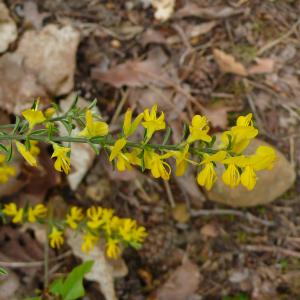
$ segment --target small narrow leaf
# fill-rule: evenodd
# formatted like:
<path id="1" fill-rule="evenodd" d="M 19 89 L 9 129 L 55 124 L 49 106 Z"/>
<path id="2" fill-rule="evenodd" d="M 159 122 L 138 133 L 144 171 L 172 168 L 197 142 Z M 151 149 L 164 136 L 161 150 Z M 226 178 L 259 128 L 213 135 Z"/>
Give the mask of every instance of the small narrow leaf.
<path id="1" fill-rule="evenodd" d="M 166 145 L 166 144 L 168 141 L 172 133 L 172 129 L 169 127 L 168 127 L 164 137 L 162 145 Z"/>
<path id="2" fill-rule="evenodd" d="M 0 267 L 0 276 L 4 276 L 8 274 L 8 273 L 4 268 Z"/>

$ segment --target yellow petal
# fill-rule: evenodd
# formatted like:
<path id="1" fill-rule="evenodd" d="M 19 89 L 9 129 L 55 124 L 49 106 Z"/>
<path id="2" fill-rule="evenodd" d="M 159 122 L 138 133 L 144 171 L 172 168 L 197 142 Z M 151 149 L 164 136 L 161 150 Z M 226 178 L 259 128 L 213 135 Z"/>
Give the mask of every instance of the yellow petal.
<path id="1" fill-rule="evenodd" d="M 252 167 L 248 166 L 247 166 L 241 175 L 241 183 L 249 190 L 253 190 L 256 184 L 256 178 L 257 178 L 255 173 Z"/>
<path id="2" fill-rule="evenodd" d="M 224 183 L 232 188 L 233 188 L 239 185 L 240 181 L 240 176 L 239 172 L 237 168 L 234 164 L 229 164 L 228 168 L 225 171 L 222 176 Z"/>
<path id="3" fill-rule="evenodd" d="M 36 167 L 37 165 L 37 161 L 35 157 L 30 153 L 23 144 L 17 141 L 16 140 L 16 144 L 18 152 L 19 152 L 28 163 L 31 167 L 32 166 Z"/>
<path id="4" fill-rule="evenodd" d="M 111 151 L 111 153 L 109 159 L 111 161 L 116 157 L 125 146 L 127 142 L 125 138 L 121 138 L 117 140 L 114 145 Z"/>

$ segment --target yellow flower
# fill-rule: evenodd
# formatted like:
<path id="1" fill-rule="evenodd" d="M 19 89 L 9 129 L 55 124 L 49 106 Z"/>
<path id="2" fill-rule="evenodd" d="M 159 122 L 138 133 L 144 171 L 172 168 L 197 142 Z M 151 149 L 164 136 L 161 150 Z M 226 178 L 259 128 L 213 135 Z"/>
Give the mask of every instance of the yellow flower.
<path id="1" fill-rule="evenodd" d="M 21 223 L 23 222 L 24 210 L 23 208 L 20 208 L 17 212 L 13 219 L 12 220 L 13 223 Z"/>
<path id="2" fill-rule="evenodd" d="M 160 178 L 160 177 L 165 180 L 169 180 L 171 172 L 171 168 L 169 164 L 162 160 L 174 155 L 174 153 L 168 153 L 163 155 L 159 155 L 153 151 L 149 150 L 146 150 L 144 156 L 145 168 L 151 170 L 151 173 L 154 178 Z"/>
<path id="3" fill-rule="evenodd" d="M 17 209 L 17 207 L 15 203 L 11 203 L 4 205 L 4 209 L 1 211 L 6 215 L 12 217 L 13 217 L 12 222 L 15 223 L 22 223 L 24 214 L 24 210 L 23 208 Z"/>
<path id="4" fill-rule="evenodd" d="M 98 136 L 104 136 L 108 134 L 108 125 L 104 122 L 98 121 L 94 121 L 93 119 L 92 112 L 89 110 L 87 110 L 85 115 L 86 121 L 86 125 L 84 129 L 78 134 L 81 136 L 82 136 L 90 138 Z"/>
<path id="5" fill-rule="evenodd" d="M 217 179 L 217 175 L 213 164 L 211 161 L 210 163 L 206 163 L 204 167 L 197 177 L 197 181 L 200 186 L 204 186 L 208 191 L 210 190 Z"/>
<path id="6" fill-rule="evenodd" d="M 0 166 L 0 183 L 6 183 L 9 179 L 11 177 L 16 176 L 16 169 L 14 167 L 3 164 L 4 165 Z"/>
<path id="7" fill-rule="evenodd" d="M 52 158 L 56 157 L 57 158 L 54 164 L 54 167 L 57 171 L 62 172 L 62 170 L 66 173 L 64 174 L 68 174 L 70 170 L 70 157 L 68 156 L 71 150 L 70 148 L 60 146 L 57 144 L 53 144 L 53 147 L 54 151 L 51 157 Z"/>
<path id="8" fill-rule="evenodd" d="M 49 119 L 53 116 L 56 111 L 57 110 L 53 107 L 50 107 L 46 109 L 44 114 L 47 119 Z"/>
<path id="9" fill-rule="evenodd" d="M 56 248 L 58 249 L 63 245 L 64 241 L 63 233 L 62 231 L 57 229 L 57 227 L 53 226 L 51 230 L 51 232 L 48 236 L 50 240 L 50 245 L 52 248 Z"/>
<path id="10" fill-rule="evenodd" d="M 130 108 L 126 111 L 126 113 L 125 114 L 123 128 L 123 133 L 126 138 L 131 135 L 135 132 L 138 126 L 142 119 L 143 119 L 144 115 L 143 113 L 139 114 L 133 122 L 131 122 L 132 120 L 132 112 Z"/>
<path id="11" fill-rule="evenodd" d="M 249 166 L 246 166 L 244 170 L 241 175 L 241 181 L 242 185 L 246 187 L 249 190 L 253 190 L 256 184 L 257 177 L 255 172 L 254 171 L 253 167 Z"/>
<path id="12" fill-rule="evenodd" d="M 103 224 L 103 221 L 101 217 L 102 217 L 102 213 L 103 211 L 101 207 L 97 207 L 93 206 L 87 210 L 87 216 L 89 220 L 87 222 L 87 226 L 92 229 L 96 229 L 97 228 Z"/>
<path id="13" fill-rule="evenodd" d="M 23 144 L 17 141 L 16 140 L 16 144 L 18 152 L 19 152 L 28 163 L 31 167 L 32 166 L 36 167 L 37 165 L 37 161 L 35 157 L 29 152 Z"/>
<path id="14" fill-rule="evenodd" d="M 217 176 L 213 162 L 219 162 L 224 160 L 226 156 L 226 152 L 224 151 L 218 151 L 218 152 L 212 155 L 210 155 L 206 154 L 202 162 L 200 163 L 205 165 L 204 167 L 198 175 L 197 177 L 197 181 L 200 186 L 204 186 L 208 191 L 210 190 L 217 179 Z"/>
<path id="15" fill-rule="evenodd" d="M 40 151 L 39 147 L 37 146 L 38 142 L 39 141 L 31 140 L 30 141 L 30 147 L 29 152 L 35 157 L 37 157 L 39 155 Z"/>
<path id="16" fill-rule="evenodd" d="M 37 108 L 33 109 L 28 109 L 22 112 L 23 117 L 28 121 L 29 125 L 29 130 L 31 131 L 35 125 L 39 124 L 45 121 L 46 119 L 42 111 L 37 110 Z"/>
<path id="17" fill-rule="evenodd" d="M 115 259 L 119 257 L 121 253 L 121 249 L 119 243 L 119 241 L 117 239 L 109 238 L 106 243 L 106 253 L 109 258 L 111 258 Z"/>
<path id="18" fill-rule="evenodd" d="M 88 233 L 83 236 L 83 242 L 81 246 L 81 250 L 85 253 L 89 253 L 92 250 L 99 239 L 98 237 L 93 235 L 94 234 Z"/>
<path id="19" fill-rule="evenodd" d="M 104 228 L 106 232 L 107 235 L 111 236 L 113 233 L 113 232 L 118 230 L 121 225 L 122 227 L 122 219 L 118 218 L 120 217 L 115 216 L 114 215 L 108 223 L 107 222 Z"/>
<path id="20" fill-rule="evenodd" d="M 151 114 L 149 111 L 149 109 L 145 109 L 143 117 L 144 117 L 144 122 L 142 122 L 143 127 L 146 128 L 147 131 L 146 136 L 146 141 L 144 142 L 148 142 L 151 138 L 155 131 L 161 130 L 165 129 L 166 125 L 164 119 L 164 113 L 162 112 L 160 116 L 157 119 L 157 105 L 154 105 L 151 110 Z"/>
<path id="21" fill-rule="evenodd" d="M 276 158 L 276 154 L 274 150 L 270 147 L 266 146 L 262 146 L 258 147 L 255 154 L 251 156 L 246 158 L 242 161 L 240 162 L 239 166 L 245 168 L 241 175 L 241 181 L 242 185 L 246 187 L 249 190 L 253 190 L 256 184 L 257 177 L 255 171 L 259 171 L 265 169 L 271 169 Z"/>
<path id="22" fill-rule="evenodd" d="M 82 212 L 82 209 L 75 206 L 74 205 L 71 209 L 69 214 L 67 214 L 66 219 L 66 223 L 71 227 L 69 228 L 76 229 L 78 226 L 78 221 L 79 223 L 82 219 L 83 221 L 84 216 Z"/>
<path id="23" fill-rule="evenodd" d="M 244 156 L 238 156 L 236 157 L 231 157 L 226 159 L 221 163 L 228 165 L 227 169 L 225 171 L 222 175 L 222 178 L 225 184 L 233 188 L 239 185 L 241 178 L 239 177 L 241 177 L 238 169 L 237 166 L 239 166 L 244 162 L 245 158 Z"/>
<path id="24" fill-rule="evenodd" d="M 147 233 L 144 227 L 140 226 L 141 227 L 138 227 L 136 221 L 129 218 L 124 218 L 126 219 L 122 219 L 121 225 L 119 227 L 119 233 L 123 240 L 135 247 L 138 248 L 143 241 L 144 239 L 147 235 Z"/>
<path id="25" fill-rule="evenodd" d="M 253 126 L 252 115 L 250 112 L 247 116 L 241 116 L 237 119 L 236 126 L 232 127 L 230 131 L 225 131 L 222 135 L 221 139 L 224 147 L 228 147 L 231 142 L 231 147 L 232 151 L 238 154 L 242 152 L 249 144 L 251 140 L 257 136 L 258 132 L 258 130 Z"/>
<path id="26" fill-rule="evenodd" d="M 183 176 L 187 168 L 187 160 L 188 160 L 190 156 L 189 149 L 189 144 L 186 144 L 183 150 L 181 151 L 176 151 L 174 152 L 176 161 L 176 176 Z"/>
<path id="27" fill-rule="evenodd" d="M 197 115 L 196 115 L 192 118 L 192 122 L 190 126 L 189 127 L 190 134 L 187 140 L 187 143 L 192 143 L 199 140 L 207 142 L 211 142 L 212 138 L 212 137 L 207 134 L 209 130 L 209 128 L 207 122 L 207 118 L 203 116 Z"/>
<path id="28" fill-rule="evenodd" d="M 32 223 L 36 222 L 37 220 L 37 219 L 46 217 L 47 213 L 47 207 L 46 207 L 42 204 L 38 204 L 33 207 L 30 207 L 28 211 L 28 221 Z"/>
<path id="29" fill-rule="evenodd" d="M 18 211 L 17 206 L 15 203 L 8 203 L 10 204 L 5 204 L 4 206 L 3 213 L 8 216 L 14 216 L 16 215 Z"/>
<path id="30" fill-rule="evenodd" d="M 273 167 L 273 165 L 276 159 L 276 154 L 274 149 L 270 147 L 266 146 L 259 146 L 257 149 L 255 154 L 251 156 L 251 162 L 255 170 L 257 171 L 265 169 L 272 169 Z"/>
<path id="31" fill-rule="evenodd" d="M 125 138 L 121 138 L 117 140 L 114 145 L 111 149 L 111 153 L 109 159 L 109 161 L 112 161 L 121 151 L 126 145 L 127 142 Z"/>

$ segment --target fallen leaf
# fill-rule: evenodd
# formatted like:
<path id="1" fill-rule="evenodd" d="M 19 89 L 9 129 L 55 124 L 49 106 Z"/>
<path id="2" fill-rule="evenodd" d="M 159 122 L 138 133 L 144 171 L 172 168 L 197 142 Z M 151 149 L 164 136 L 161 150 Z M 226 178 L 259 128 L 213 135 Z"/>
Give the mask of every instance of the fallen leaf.
<path id="1" fill-rule="evenodd" d="M 274 59 L 269 58 L 265 58 L 259 59 L 261 58 L 256 58 L 256 64 L 248 68 L 248 73 L 249 75 L 260 74 L 272 73 L 274 71 L 275 63 Z"/>
<path id="2" fill-rule="evenodd" d="M 171 16 L 174 10 L 175 6 L 175 0 L 152 0 L 151 3 L 152 5 L 155 9 L 156 10 L 154 15 L 156 19 L 160 21 L 164 21 L 168 20 Z"/>
<path id="3" fill-rule="evenodd" d="M 191 25 L 189 24 L 186 29 L 186 32 L 190 38 L 198 37 L 199 36 L 207 33 L 211 31 L 217 24 L 217 22 L 215 21 L 211 21 L 209 22 L 205 22 L 198 25 Z"/>
<path id="4" fill-rule="evenodd" d="M 133 60 L 127 61 L 112 68 L 105 72 L 101 71 L 97 68 L 93 68 L 91 74 L 92 79 L 100 80 L 101 81 L 110 84 L 115 87 L 119 88 L 126 85 L 132 87 L 143 87 L 148 85 L 152 83 L 161 84 L 160 79 L 165 77 L 163 69 L 160 64 L 156 61 L 151 59 L 146 60 L 142 61 Z"/>
<path id="5" fill-rule="evenodd" d="M 2 300 L 15 299 L 15 295 L 17 291 L 20 286 L 20 282 L 19 278 L 14 272 L 10 270 L 8 273 L 8 275 L 3 278 L 4 277 L 1 277 L 0 286 L 0 300 Z"/>
<path id="6" fill-rule="evenodd" d="M 41 99 L 40 103 L 41 105 L 49 103 L 48 97 L 47 93 L 45 89 L 38 81 L 35 75 L 33 74 L 24 67 L 23 61 L 23 57 L 15 53 L 7 53 L 0 57 L 0 102 L 1 108 L 9 112 L 9 113 L 20 114 L 20 112 L 32 105 L 32 99 L 39 97 Z"/>
<path id="7" fill-rule="evenodd" d="M 91 271 L 85 275 L 86 280 L 96 281 L 99 285 L 102 292 L 106 300 L 115 300 L 117 299 L 114 288 L 114 277 L 122 277 L 126 276 L 128 271 L 127 267 L 122 259 L 117 260 L 112 262 L 107 259 L 105 253 L 104 246 L 100 243 L 93 248 L 88 254 L 83 253 L 81 249 L 82 238 L 82 234 L 77 233 L 75 234 L 70 231 L 67 234 L 67 242 L 71 248 L 75 256 L 81 258 L 84 262 L 89 260 L 93 260 L 94 264 Z"/>
<path id="8" fill-rule="evenodd" d="M 219 6 L 205 7 L 200 7 L 196 4 L 192 3 L 188 3 L 182 8 L 178 10 L 175 16 L 175 17 L 179 18 L 192 17 L 196 17 L 204 19 L 220 19 L 243 13 L 246 13 L 247 10 L 243 9 L 235 9 L 231 7 L 227 6 Z"/>
<path id="9" fill-rule="evenodd" d="M 10 17 L 9 12 L 7 8 L 3 2 L 0 2 L 0 53 L 5 52 L 9 46 L 9 44 L 15 41 L 17 37 L 17 27 L 13 19 Z"/>
<path id="10" fill-rule="evenodd" d="M 40 30 L 42 27 L 44 19 L 51 15 L 49 14 L 51 13 L 40 13 L 38 9 L 37 3 L 33 1 L 26 1 L 23 6 L 24 12 L 25 23 L 32 25 L 36 30 Z"/>
<path id="11" fill-rule="evenodd" d="M 182 203 L 178 203 L 180 204 L 176 204 L 174 208 L 172 210 L 172 215 L 175 221 L 179 222 L 180 223 L 186 223 L 189 221 L 190 217 L 190 215 L 187 208 L 186 204 Z"/>
<path id="12" fill-rule="evenodd" d="M 247 76 L 247 71 L 246 69 L 241 63 L 237 62 L 233 56 L 226 53 L 218 49 L 214 49 L 213 51 L 214 57 L 221 70 L 225 73 L 230 73 L 242 76 Z"/>
<path id="13" fill-rule="evenodd" d="M 157 300 L 186 300 L 190 297 L 195 293 L 202 278 L 201 277 L 198 266 L 187 259 L 186 258 L 182 265 L 177 268 L 166 282 L 157 290 L 156 297 Z"/>
<path id="14" fill-rule="evenodd" d="M 203 226 L 200 231 L 202 236 L 210 238 L 214 238 L 218 236 L 219 235 L 219 231 L 216 225 L 212 224 L 207 224 Z"/>
<path id="15" fill-rule="evenodd" d="M 160 44 L 165 44 L 166 42 L 166 40 L 164 36 L 161 31 L 155 30 L 151 28 L 148 28 L 143 34 L 140 40 L 140 42 L 143 46 L 144 47 L 151 43 Z"/>
<path id="16" fill-rule="evenodd" d="M 216 128 L 225 129 L 228 127 L 228 122 L 227 113 L 233 111 L 238 111 L 243 107 L 237 106 L 226 106 L 223 104 L 224 105 L 220 105 L 208 106 L 203 109 L 203 115 L 204 113 L 207 117 L 212 126 L 212 127 Z"/>
<path id="17" fill-rule="evenodd" d="M 23 60 L 24 65 L 26 69 L 36 76 L 39 83 L 52 95 L 58 96 L 69 93 L 73 89 L 74 83 L 74 77 L 76 58 L 76 53 L 79 42 L 79 32 L 70 26 L 65 26 L 61 27 L 51 24 L 46 26 L 39 32 L 32 30 L 26 31 L 19 42 L 19 46 L 16 52 Z"/>

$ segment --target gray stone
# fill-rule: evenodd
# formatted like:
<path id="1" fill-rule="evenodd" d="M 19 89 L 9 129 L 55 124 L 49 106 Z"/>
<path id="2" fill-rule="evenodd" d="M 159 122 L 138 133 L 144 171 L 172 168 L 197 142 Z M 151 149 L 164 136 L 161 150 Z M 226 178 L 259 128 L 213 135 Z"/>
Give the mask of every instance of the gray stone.
<path id="1" fill-rule="evenodd" d="M 217 166 L 218 179 L 211 191 L 207 193 L 208 198 L 213 201 L 235 207 L 250 207 L 269 203 L 275 200 L 287 191 L 293 184 L 296 177 L 295 170 L 283 154 L 276 150 L 277 159 L 272 170 L 265 170 L 257 172 L 258 181 L 255 187 L 251 192 L 241 185 L 232 189 L 224 184 L 221 178 L 224 168 L 223 166 Z M 254 139 L 249 146 L 245 153 L 247 154 L 254 153 L 257 148 L 262 145 L 272 146 L 263 141 L 258 139 Z"/>

